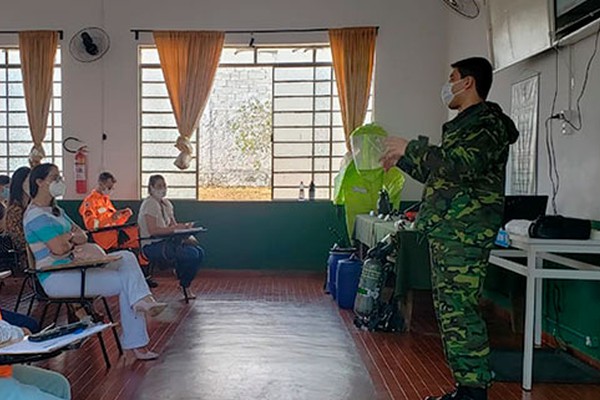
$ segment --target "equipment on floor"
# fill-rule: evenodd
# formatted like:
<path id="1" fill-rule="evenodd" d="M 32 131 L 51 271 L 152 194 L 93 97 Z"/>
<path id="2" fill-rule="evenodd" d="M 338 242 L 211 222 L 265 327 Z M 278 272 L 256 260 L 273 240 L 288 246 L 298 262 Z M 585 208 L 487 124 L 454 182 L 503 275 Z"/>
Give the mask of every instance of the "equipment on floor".
<path id="1" fill-rule="evenodd" d="M 350 258 L 351 255 L 356 252 L 356 248 L 345 248 L 339 247 L 337 243 L 330 250 L 328 259 L 327 264 L 327 280 L 325 286 L 325 292 L 332 295 L 335 300 L 336 296 L 336 274 L 338 266 L 339 261 Z"/>
<path id="2" fill-rule="evenodd" d="M 354 306 L 355 317 L 354 324 L 359 328 L 371 331 L 384 331 L 391 332 L 404 330 L 404 321 L 394 300 L 393 289 L 388 290 L 389 284 L 395 282 L 394 273 L 394 263 L 388 260 L 396 247 L 394 237 L 390 234 L 380 241 L 376 246 L 369 250 L 363 266 Z"/>
<path id="3" fill-rule="evenodd" d="M 339 261 L 336 273 L 336 298 L 338 305 L 341 309 L 353 309 L 362 269 L 362 261 L 357 256 L 353 254 L 349 258 Z"/>

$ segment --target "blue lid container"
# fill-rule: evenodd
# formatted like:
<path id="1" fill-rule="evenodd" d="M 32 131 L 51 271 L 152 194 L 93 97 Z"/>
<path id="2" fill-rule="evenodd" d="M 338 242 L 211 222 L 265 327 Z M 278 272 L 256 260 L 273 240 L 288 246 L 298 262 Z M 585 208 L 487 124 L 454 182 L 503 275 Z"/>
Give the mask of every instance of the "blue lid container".
<path id="1" fill-rule="evenodd" d="M 362 270 L 362 261 L 355 257 L 351 257 L 351 258 L 339 261 L 336 273 L 336 299 L 340 308 L 345 309 L 353 309 L 356 295 Z"/>

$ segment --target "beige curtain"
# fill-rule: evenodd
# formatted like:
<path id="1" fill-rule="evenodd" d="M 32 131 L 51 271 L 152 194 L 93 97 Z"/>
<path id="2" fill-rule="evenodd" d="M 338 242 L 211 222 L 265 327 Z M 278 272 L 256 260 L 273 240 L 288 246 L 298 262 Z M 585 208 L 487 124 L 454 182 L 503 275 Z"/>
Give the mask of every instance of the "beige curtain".
<path id="1" fill-rule="evenodd" d="M 49 112 L 50 102 L 52 98 L 53 72 L 55 57 L 59 39 L 57 31 L 24 31 L 19 33 L 19 45 L 24 91 L 28 120 L 34 145 L 29 155 L 29 161 L 32 167 L 39 164 L 45 155 L 42 143 L 45 137 Z"/>
<path id="2" fill-rule="evenodd" d="M 222 51 L 224 40 L 224 32 L 200 31 L 154 31 L 153 35 L 158 50 L 161 66 L 180 135 L 175 146 L 181 151 L 174 163 L 179 169 L 188 169 L 192 159 L 193 149 L 189 140 L 198 124 L 208 100 Z"/>
<path id="3" fill-rule="evenodd" d="M 367 110 L 374 65 L 374 59 L 377 31 L 376 27 L 366 27 L 362 28 L 329 29 L 329 36 L 332 53 L 333 65 L 335 74 L 346 141 L 347 150 L 351 151 L 349 135 L 358 127 L 363 125 Z"/>

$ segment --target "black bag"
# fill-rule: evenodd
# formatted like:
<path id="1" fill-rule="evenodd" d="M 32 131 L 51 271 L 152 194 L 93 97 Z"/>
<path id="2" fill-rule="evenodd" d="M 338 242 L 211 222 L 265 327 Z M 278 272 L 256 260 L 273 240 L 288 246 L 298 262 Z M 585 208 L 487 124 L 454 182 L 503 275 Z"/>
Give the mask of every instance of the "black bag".
<path id="1" fill-rule="evenodd" d="M 529 230 L 530 237 L 544 239 L 561 239 L 582 240 L 586 240 L 590 239 L 591 233 L 591 221 L 560 216 L 552 216 L 546 215 L 538 218 L 530 225 Z"/>

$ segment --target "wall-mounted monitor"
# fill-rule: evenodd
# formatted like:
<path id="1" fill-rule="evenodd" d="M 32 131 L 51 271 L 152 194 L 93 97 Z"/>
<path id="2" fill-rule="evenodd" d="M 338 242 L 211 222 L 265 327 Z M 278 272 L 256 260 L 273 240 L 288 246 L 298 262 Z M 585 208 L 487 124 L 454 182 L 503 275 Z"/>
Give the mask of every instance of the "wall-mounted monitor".
<path id="1" fill-rule="evenodd" d="M 540 53 L 556 45 L 566 45 L 574 43 L 593 33 L 600 23 L 600 0 L 488 0 L 490 28 L 490 41 L 495 69 L 502 69 Z"/>
<path id="2" fill-rule="evenodd" d="M 600 18 L 600 0 L 554 0 L 555 30 L 555 40 L 560 40 L 569 35 L 581 29 Z"/>
<path id="3" fill-rule="evenodd" d="M 540 53 L 552 47 L 551 24 L 551 5 L 548 0 L 489 0 L 488 4 L 490 16 L 490 39 L 495 70 L 501 69 Z"/>

